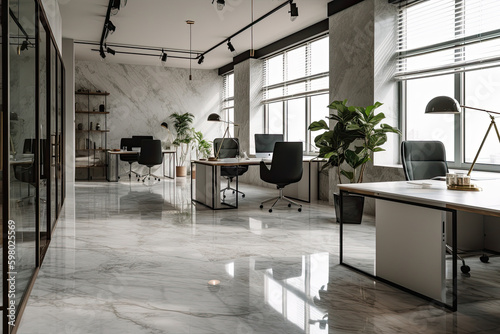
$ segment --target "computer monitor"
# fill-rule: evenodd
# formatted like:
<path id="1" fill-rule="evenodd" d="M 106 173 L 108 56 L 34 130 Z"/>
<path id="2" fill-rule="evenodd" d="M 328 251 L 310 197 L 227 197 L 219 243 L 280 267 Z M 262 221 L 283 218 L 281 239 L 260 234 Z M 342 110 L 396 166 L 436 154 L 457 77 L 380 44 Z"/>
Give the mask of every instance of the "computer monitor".
<path id="1" fill-rule="evenodd" d="M 283 142 L 283 134 L 255 134 L 255 140 L 256 158 L 271 158 L 273 153 L 274 147 L 275 142 Z"/>

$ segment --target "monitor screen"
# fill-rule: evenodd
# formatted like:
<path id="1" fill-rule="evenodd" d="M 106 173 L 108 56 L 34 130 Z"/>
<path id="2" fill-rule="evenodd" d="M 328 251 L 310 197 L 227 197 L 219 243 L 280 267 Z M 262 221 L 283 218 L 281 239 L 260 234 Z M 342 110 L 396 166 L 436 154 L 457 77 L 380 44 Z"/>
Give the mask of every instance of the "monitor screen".
<path id="1" fill-rule="evenodd" d="M 277 142 L 283 142 L 283 134 L 255 134 L 255 141 L 256 157 L 271 157 L 274 149 L 274 144 Z"/>

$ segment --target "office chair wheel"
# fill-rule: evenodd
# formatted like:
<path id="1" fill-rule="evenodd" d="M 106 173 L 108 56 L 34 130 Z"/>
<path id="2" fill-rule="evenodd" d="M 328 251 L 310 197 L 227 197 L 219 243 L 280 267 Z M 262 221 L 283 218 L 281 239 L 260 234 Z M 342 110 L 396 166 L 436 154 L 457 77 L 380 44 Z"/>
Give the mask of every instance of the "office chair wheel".
<path id="1" fill-rule="evenodd" d="M 272 213 L 272 209 L 269 209 L 269 212 Z"/>
<path id="2" fill-rule="evenodd" d="M 235 193 L 234 189 L 232 193 L 235 194 Z"/>
<path id="3" fill-rule="evenodd" d="M 298 208 L 298 212 L 301 212 L 302 210 L 302 208 Z"/>
<path id="4" fill-rule="evenodd" d="M 223 198 L 226 198 L 226 195 L 223 195 Z"/>
<path id="5" fill-rule="evenodd" d="M 117 179 L 120 179 L 120 176 L 118 176 Z"/>
<path id="6" fill-rule="evenodd" d="M 462 265 L 460 269 L 461 269 L 462 273 L 467 274 L 470 272 L 470 267 L 466 265 Z"/>
<path id="7" fill-rule="evenodd" d="M 260 206 L 260 209 L 264 208 L 263 207 L 262 203 Z"/>
<path id="8" fill-rule="evenodd" d="M 289 209 L 291 206 L 290 202 L 288 205 Z"/>
<path id="9" fill-rule="evenodd" d="M 484 254 L 480 257 L 480 261 L 483 263 L 488 263 L 489 259 L 489 256 L 485 254 Z"/>
<path id="10" fill-rule="evenodd" d="M 242 198 L 246 197 L 245 196 L 245 194 L 242 194 Z"/>

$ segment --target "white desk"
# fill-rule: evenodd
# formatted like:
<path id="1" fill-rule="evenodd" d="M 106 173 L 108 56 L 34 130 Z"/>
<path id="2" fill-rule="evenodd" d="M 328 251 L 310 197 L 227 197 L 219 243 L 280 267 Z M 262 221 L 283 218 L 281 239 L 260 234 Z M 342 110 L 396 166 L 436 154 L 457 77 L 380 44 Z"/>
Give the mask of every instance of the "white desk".
<path id="1" fill-rule="evenodd" d="M 500 181 L 474 182 L 484 189 L 480 192 L 447 190 L 445 182 L 426 180 L 421 182 L 431 183 L 430 189 L 409 184 L 405 181 L 339 185 L 341 197 L 347 194 L 357 194 L 376 199 L 375 246 L 375 254 L 374 273 L 369 273 L 350 263 L 344 251 L 348 243 L 353 241 L 344 233 L 346 228 L 351 229 L 342 223 L 342 209 L 340 220 L 340 262 L 345 265 L 435 302 L 453 311 L 457 311 L 457 211 L 469 212 L 487 216 L 500 217 L 500 204 L 499 197 Z M 446 277 L 445 258 L 447 212 L 451 216 L 451 245 L 453 249 L 452 260 L 452 286 L 451 297 L 446 295 L 445 281 Z"/>
<path id="2" fill-rule="evenodd" d="M 218 161 L 193 161 L 190 163 L 196 165 L 196 189 L 191 191 L 191 199 L 212 209 L 229 209 L 238 207 L 238 195 L 235 199 L 235 204 L 230 204 L 220 200 L 220 167 L 225 166 L 241 166 L 245 165 L 252 166 L 259 166 L 262 159 L 258 158 L 240 159 L 231 158 L 227 159 L 221 159 Z M 304 169 L 302 178 L 299 182 L 288 185 L 284 188 L 284 195 L 302 201 L 309 202 L 318 198 L 319 186 L 319 170 L 321 166 L 325 161 L 315 159 L 312 157 L 304 157 L 303 162 Z M 235 177 L 236 185 L 236 189 L 238 189 L 238 177 Z M 272 160 L 264 161 L 270 164 Z"/>
<path id="3" fill-rule="evenodd" d="M 108 169 L 107 170 L 107 180 L 110 182 L 117 182 L 119 177 L 118 178 L 119 167 L 118 169 L 119 158 L 118 160 L 119 155 L 131 155 L 140 153 L 140 148 L 139 151 L 135 150 L 130 151 L 118 150 L 111 150 L 107 151 L 108 155 L 107 156 Z M 162 150 L 163 176 L 168 178 L 175 179 L 175 163 L 176 151 L 168 150 Z M 165 166 L 166 162 L 165 155 L 167 155 L 168 165 L 168 173 L 165 172 Z"/>

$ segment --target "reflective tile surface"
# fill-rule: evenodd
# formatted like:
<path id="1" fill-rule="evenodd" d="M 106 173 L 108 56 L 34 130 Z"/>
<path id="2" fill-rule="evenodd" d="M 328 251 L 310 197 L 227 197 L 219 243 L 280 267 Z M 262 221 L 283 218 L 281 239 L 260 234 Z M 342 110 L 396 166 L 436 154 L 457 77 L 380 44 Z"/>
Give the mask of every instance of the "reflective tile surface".
<path id="1" fill-rule="evenodd" d="M 428 302 L 339 265 L 339 237 L 333 207 L 325 203 L 304 204 L 302 212 L 286 207 L 268 212 L 259 208 L 260 201 L 276 195 L 276 191 L 241 184 L 240 188 L 247 196 L 239 201 L 240 209 L 213 211 L 204 207 L 190 205 L 190 182 L 166 180 L 150 187 L 134 182 L 102 183 L 76 183 L 74 194 L 68 194 L 64 209 L 18 330 L 18 334 L 37 333 L 107 333 L 169 333 L 180 334 L 229 333 L 233 334 L 270 333 L 500 333 L 500 258 L 491 258 L 489 265 L 472 258 L 468 261 L 473 273 L 470 277 L 459 277 L 460 301 L 459 311 L 452 314 Z M 366 233 L 359 233 L 359 243 L 366 239 Z M 208 285 L 209 280 L 219 280 L 219 285 Z M 367 229 L 373 229 L 373 224 L 366 222 Z"/>

